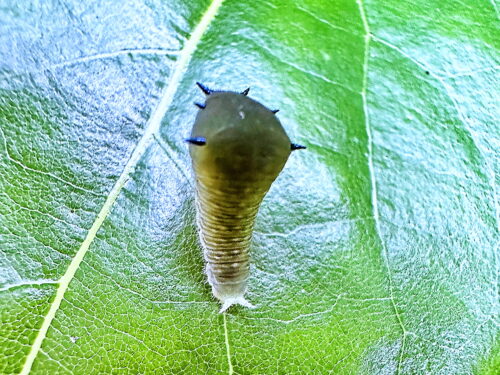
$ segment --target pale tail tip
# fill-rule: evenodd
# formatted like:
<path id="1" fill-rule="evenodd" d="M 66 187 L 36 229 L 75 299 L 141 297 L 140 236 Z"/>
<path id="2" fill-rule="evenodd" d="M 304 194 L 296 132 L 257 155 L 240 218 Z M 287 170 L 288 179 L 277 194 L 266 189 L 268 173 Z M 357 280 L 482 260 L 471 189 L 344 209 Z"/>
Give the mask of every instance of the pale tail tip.
<path id="1" fill-rule="evenodd" d="M 256 307 L 249 302 L 242 296 L 238 297 L 233 297 L 225 299 L 219 312 L 220 313 L 224 313 L 227 309 L 233 305 L 239 304 L 240 305 L 249 308 L 254 308 Z"/>

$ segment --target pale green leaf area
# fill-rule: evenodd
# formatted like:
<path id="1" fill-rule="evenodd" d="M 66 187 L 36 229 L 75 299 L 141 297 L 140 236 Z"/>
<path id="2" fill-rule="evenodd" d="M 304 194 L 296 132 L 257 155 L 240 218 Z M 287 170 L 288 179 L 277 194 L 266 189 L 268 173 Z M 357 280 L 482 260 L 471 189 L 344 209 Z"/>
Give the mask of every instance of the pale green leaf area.
<path id="1" fill-rule="evenodd" d="M 499 21 L 496 0 L 429 1 L 317 0 L 289 1 L 199 0 L 67 1 L 2 1 L 0 5 L 0 374 L 464 374 L 497 375 L 500 367 L 499 300 L 499 194 L 500 190 Z M 204 100 L 194 82 L 200 81 L 215 89 L 241 91 L 250 86 L 250 95 L 274 110 L 293 141 L 309 147 L 293 153 L 262 205 L 255 227 L 248 298 L 257 308 L 234 307 L 222 315 L 203 274 L 203 262 L 195 224 L 194 187 L 188 151 L 183 139 L 188 136 L 198 109 L 191 103 Z"/>

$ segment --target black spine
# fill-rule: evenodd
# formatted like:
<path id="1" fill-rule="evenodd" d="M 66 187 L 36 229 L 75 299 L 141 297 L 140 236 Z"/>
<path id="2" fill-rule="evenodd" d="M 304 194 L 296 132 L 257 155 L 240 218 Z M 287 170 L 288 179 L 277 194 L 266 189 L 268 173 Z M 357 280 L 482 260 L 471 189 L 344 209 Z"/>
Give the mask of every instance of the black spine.
<path id="1" fill-rule="evenodd" d="M 291 145 L 291 149 L 292 151 L 300 149 L 306 149 L 306 146 L 301 145 L 293 143 Z"/>
<path id="2" fill-rule="evenodd" d="M 209 95 L 214 92 L 214 91 L 209 88 L 201 83 L 200 82 L 196 82 L 196 83 L 201 90 L 202 90 L 205 95 Z"/>

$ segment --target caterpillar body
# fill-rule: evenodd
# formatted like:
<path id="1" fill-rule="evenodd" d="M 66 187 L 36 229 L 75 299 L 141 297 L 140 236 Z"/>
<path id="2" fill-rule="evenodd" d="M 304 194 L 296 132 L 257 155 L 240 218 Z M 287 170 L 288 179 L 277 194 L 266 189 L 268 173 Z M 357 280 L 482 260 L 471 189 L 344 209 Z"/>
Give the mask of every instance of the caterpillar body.
<path id="1" fill-rule="evenodd" d="M 261 203 L 269 188 L 284 166 L 292 150 L 306 147 L 291 143 L 275 113 L 256 101 L 248 97 L 248 89 L 241 93 L 226 91 L 214 91 L 201 84 L 197 83 L 207 96 L 205 104 L 194 103 L 200 108 L 190 136 L 186 141 L 190 143 L 189 149 L 196 181 L 196 199 L 197 223 L 206 265 L 205 271 L 214 296 L 222 303 L 221 313 L 234 304 L 253 307 L 245 298 L 250 269 L 250 256 L 249 251 L 255 218 Z"/>

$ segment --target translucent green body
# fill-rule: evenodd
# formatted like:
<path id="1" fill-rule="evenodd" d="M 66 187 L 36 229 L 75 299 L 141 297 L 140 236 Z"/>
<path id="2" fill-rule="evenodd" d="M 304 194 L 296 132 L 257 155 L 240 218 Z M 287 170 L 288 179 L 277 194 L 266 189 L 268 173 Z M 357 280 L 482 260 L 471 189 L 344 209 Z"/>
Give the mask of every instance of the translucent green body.
<path id="1" fill-rule="evenodd" d="M 197 220 L 206 263 L 206 273 L 214 295 L 223 303 L 222 311 L 234 304 L 250 305 L 244 298 L 249 275 L 250 257 L 249 250 L 255 218 L 263 198 L 284 166 L 291 152 L 290 140 L 274 113 L 259 103 L 242 94 L 231 92 L 213 92 L 207 98 L 206 107 L 199 112 L 192 130 L 191 137 L 202 137 L 206 139 L 206 145 L 190 145 L 190 152 L 196 179 L 196 192 Z"/>

